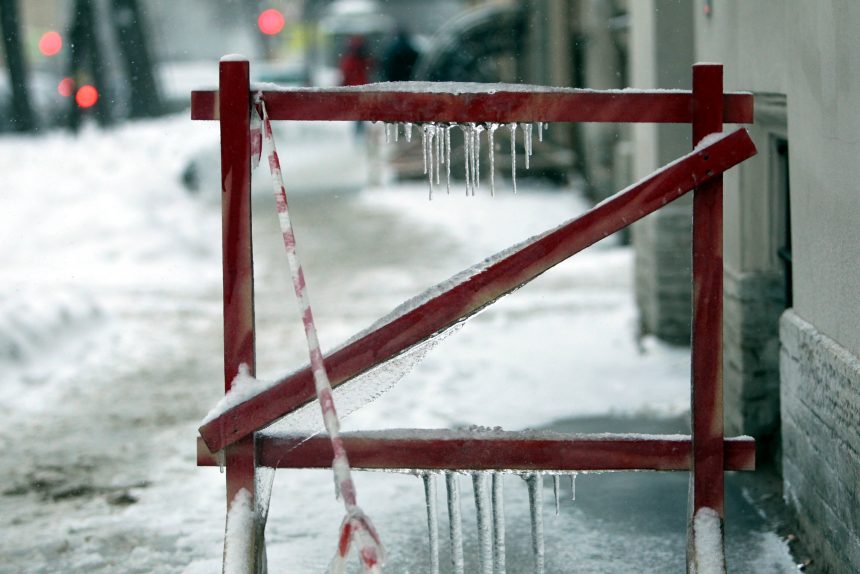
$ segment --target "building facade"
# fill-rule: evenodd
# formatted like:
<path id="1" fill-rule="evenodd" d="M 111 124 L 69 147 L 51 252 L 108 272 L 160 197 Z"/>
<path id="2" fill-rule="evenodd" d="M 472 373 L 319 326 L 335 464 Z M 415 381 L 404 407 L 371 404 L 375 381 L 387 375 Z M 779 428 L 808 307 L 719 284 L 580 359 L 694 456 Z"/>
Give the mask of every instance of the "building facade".
<path id="1" fill-rule="evenodd" d="M 748 90 L 756 95 L 755 125 L 749 128 L 760 153 L 725 176 L 724 285 L 725 289 L 724 366 L 727 431 L 757 436 L 760 460 L 782 474 L 785 499 L 794 512 L 804 543 L 811 549 L 822 572 L 860 572 L 860 284 L 860 112 L 860 4 L 849 0 L 746 2 L 739 0 L 647 0 L 631 4 L 631 66 L 634 85 L 666 87 L 688 81 L 691 60 L 724 63 L 726 90 Z M 638 295 L 644 326 L 661 335 L 666 321 L 689 329 L 689 292 L 676 291 L 672 268 L 689 270 L 689 207 L 681 203 L 677 219 L 645 221 L 635 232 Z M 644 172 L 689 148 L 689 140 L 664 141 L 659 132 L 642 130 L 635 135 L 634 146 L 638 171 Z M 661 79 L 660 70 L 677 63 L 677 77 Z"/>

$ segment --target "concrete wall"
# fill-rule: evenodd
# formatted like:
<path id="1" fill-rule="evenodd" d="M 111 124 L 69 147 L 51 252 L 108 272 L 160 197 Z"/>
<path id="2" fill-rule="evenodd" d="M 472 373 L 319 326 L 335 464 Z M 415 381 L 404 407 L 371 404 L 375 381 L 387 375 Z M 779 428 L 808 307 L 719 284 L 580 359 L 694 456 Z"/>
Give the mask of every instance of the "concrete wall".
<path id="1" fill-rule="evenodd" d="M 691 312 L 690 283 L 691 199 L 684 198 L 660 210 L 633 226 L 632 234 L 635 251 L 636 295 L 643 330 L 672 342 L 685 343 L 689 341 Z M 637 0 L 629 4 L 631 25 L 629 62 L 631 85 L 638 88 L 690 88 L 693 53 L 693 3 L 683 0 Z M 634 155 L 634 175 L 637 180 L 690 150 L 691 141 L 690 126 L 636 124 L 633 129 Z"/>
<path id="2" fill-rule="evenodd" d="M 745 432 L 762 433 L 773 426 L 776 413 L 781 413 L 782 461 L 786 497 L 795 509 L 804 542 L 814 550 L 821 571 L 860 572 L 860 402 L 860 304 L 860 160 L 860 3 L 850 0 L 759 2 L 720 0 L 710 17 L 696 9 L 696 53 L 699 60 L 720 61 L 726 65 L 726 88 L 755 91 L 760 109 L 752 133 L 761 154 L 727 176 L 725 204 L 726 326 L 726 388 L 727 422 Z M 789 145 L 794 308 L 783 315 L 780 332 L 775 326 L 780 304 L 780 284 L 786 282 L 774 253 L 780 231 L 781 203 L 774 195 L 774 137 L 786 137 Z M 777 336 L 781 344 L 777 381 L 775 343 Z M 783 126 L 779 119 L 780 96 L 784 97 Z M 781 388 L 779 409 L 775 387 Z"/>
<path id="3" fill-rule="evenodd" d="M 623 69 L 624 62 L 623 31 L 613 26 L 613 17 L 624 8 L 609 0 L 578 2 L 578 40 L 583 46 L 583 86 L 592 89 L 614 89 L 626 87 L 628 82 Z M 629 184 L 632 176 L 629 169 L 619 178 L 616 162 L 620 159 L 616 149 L 622 133 L 626 133 L 628 126 L 624 124 L 583 123 L 579 127 L 584 144 L 579 151 L 584 154 L 580 162 L 590 197 L 599 202 Z"/>
<path id="4" fill-rule="evenodd" d="M 696 10 L 696 51 L 698 59 L 722 62 L 725 66 L 725 85 L 728 90 L 748 90 L 757 93 L 756 122 L 749 129 L 759 149 L 759 154 L 726 176 L 724 251 L 725 276 L 724 349 L 724 372 L 727 430 L 734 434 L 750 434 L 759 440 L 759 460 L 779 466 L 779 316 L 786 306 L 783 267 L 777 256 L 784 230 L 785 199 L 779 195 L 774 144 L 777 138 L 788 139 L 788 119 L 785 94 L 791 61 L 787 56 L 786 2 L 746 2 L 733 0 L 717 3 L 711 16 Z"/>

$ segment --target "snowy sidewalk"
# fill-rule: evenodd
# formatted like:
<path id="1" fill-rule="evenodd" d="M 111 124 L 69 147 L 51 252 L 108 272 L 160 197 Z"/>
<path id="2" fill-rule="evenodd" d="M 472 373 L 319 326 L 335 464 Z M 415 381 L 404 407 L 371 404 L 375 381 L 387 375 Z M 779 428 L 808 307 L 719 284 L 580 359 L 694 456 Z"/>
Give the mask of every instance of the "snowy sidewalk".
<path id="1" fill-rule="evenodd" d="M 194 450 L 197 423 L 222 393 L 218 190 L 189 198 L 178 182 L 185 161 L 200 145 L 218 142 L 214 127 L 173 118 L 82 135 L 0 140 L 9 185 L 3 191 L 5 203 L 15 206 L 0 225 L 10 250 L 4 251 L 2 341 L 25 337 L 21 352 L 0 352 L 6 375 L 0 404 L 10 416 L 0 433 L 1 572 L 153 572 L 199 574 L 219 571 L 224 517 L 223 476 L 215 469 L 196 469 Z M 450 428 L 473 425 L 588 430 L 684 432 L 677 422 L 689 404 L 687 351 L 635 338 L 636 321 L 631 289 L 632 253 L 609 242 L 590 248 L 472 319 L 442 342 L 399 383 L 361 410 L 367 391 L 338 399 L 347 430 L 407 427 Z M 498 177 L 495 199 L 438 196 L 428 204 L 424 185 L 342 194 L 293 195 L 291 206 L 324 348 L 335 346 L 411 296 L 500 249 L 582 212 L 588 205 L 575 193 L 524 189 L 515 197 Z M 576 502 L 564 500 L 556 518 L 550 481 L 544 488 L 547 572 L 567 571 L 572 560 L 581 572 L 682 571 L 687 475 L 638 473 L 579 477 Z M 276 478 L 267 536 L 271 569 L 320 573 L 331 557 L 342 512 L 327 471 L 280 472 Z M 303 362 L 305 353 L 272 203 L 265 195 L 255 202 L 255 226 L 259 377 L 275 377 Z M 428 572 L 422 481 L 406 474 L 359 473 L 360 502 L 379 527 L 392 560 L 387 573 Z M 783 545 L 735 490 L 729 494 L 729 558 L 735 572 L 776 573 L 794 570 Z M 514 476 L 505 479 L 510 572 L 525 572 L 531 561 L 526 484 Z M 475 532 L 470 480 L 460 478 L 468 562 L 474 559 Z M 442 567 L 448 567 L 443 489 L 439 491 Z M 368 384 L 375 394 L 387 390 L 400 373 L 391 373 Z M 74 327 L 56 328 L 58 316 Z M 41 163 L 46 151 L 55 161 Z"/>

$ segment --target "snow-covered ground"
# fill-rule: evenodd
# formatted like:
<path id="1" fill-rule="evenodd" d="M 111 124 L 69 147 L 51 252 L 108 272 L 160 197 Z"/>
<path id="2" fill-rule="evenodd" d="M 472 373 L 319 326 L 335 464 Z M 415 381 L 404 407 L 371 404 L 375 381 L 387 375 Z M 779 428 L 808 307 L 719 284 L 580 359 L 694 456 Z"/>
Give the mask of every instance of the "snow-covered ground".
<path id="1" fill-rule="evenodd" d="M 217 469 L 194 467 L 196 425 L 221 394 L 220 219 L 217 189 L 189 195 L 179 183 L 187 161 L 218 141 L 216 124 L 191 122 L 185 116 L 127 125 L 106 132 L 88 128 L 78 137 L 60 134 L 0 140 L 3 260 L 0 269 L 0 401 L 5 423 L 0 430 L 0 525 L 0 572 L 157 572 L 193 574 L 219 572 L 224 526 L 224 479 Z M 337 398 L 346 429 L 451 428 L 472 425 L 569 429 L 681 431 L 679 417 L 688 407 L 688 352 L 638 338 L 631 286 L 632 252 L 609 239 L 568 261 L 473 318 L 436 345 L 422 360 L 374 375 Z M 529 188 L 521 180 L 517 197 L 498 176 L 496 198 L 438 194 L 428 203 L 423 184 L 347 192 L 293 194 L 291 207 L 323 347 L 334 347 L 406 299 L 500 249 L 582 212 L 588 205 L 575 191 Z M 545 484 L 547 572 L 565 572 L 573 560 L 586 572 L 683 570 L 686 475 L 624 474 L 580 476 L 577 501 L 563 500 L 559 517 L 553 516 L 550 483 Z M 342 511 L 327 471 L 279 472 L 274 484 L 267 538 L 271 571 L 322 572 L 331 556 Z M 303 363 L 306 354 L 271 200 L 255 199 L 255 228 L 259 377 L 275 377 Z M 358 473 L 359 501 L 378 526 L 390 554 L 390 572 L 428 572 L 422 481 L 405 474 Z M 760 516 L 744 517 L 744 527 L 733 530 L 729 514 L 729 562 L 737 572 L 788 572 L 794 570 L 784 546 Z M 531 560 L 526 485 L 516 476 L 505 477 L 509 572 L 527 571 Z M 476 542 L 470 480 L 461 477 L 468 571 L 474 571 Z M 447 520 L 440 489 L 443 572 L 448 565 Z"/>

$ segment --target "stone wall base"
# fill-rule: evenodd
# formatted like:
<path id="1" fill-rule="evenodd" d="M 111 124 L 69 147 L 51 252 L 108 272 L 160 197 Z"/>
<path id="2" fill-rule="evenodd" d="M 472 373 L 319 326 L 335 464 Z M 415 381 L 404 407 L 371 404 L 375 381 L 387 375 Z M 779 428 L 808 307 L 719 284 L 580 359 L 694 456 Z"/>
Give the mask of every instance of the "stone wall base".
<path id="1" fill-rule="evenodd" d="M 691 324 L 691 256 L 692 198 L 687 196 L 655 212 L 633 226 L 632 232 L 635 255 L 635 293 L 640 315 L 642 333 L 652 334 L 673 344 L 689 344 Z"/>
<path id="2" fill-rule="evenodd" d="M 784 490 L 787 503 L 795 512 L 803 541 L 813 553 L 816 565 L 826 572 L 844 574 L 860 572 L 860 360 L 789 309 L 780 320 L 780 357 L 782 437 Z"/>
<path id="3" fill-rule="evenodd" d="M 784 281 L 782 274 L 761 272 L 735 273 L 727 268 L 724 277 L 724 378 L 725 420 L 727 434 L 750 435 L 757 439 L 757 458 L 759 467 L 773 465 L 779 470 L 780 403 L 779 398 L 779 318 L 785 308 Z"/>

